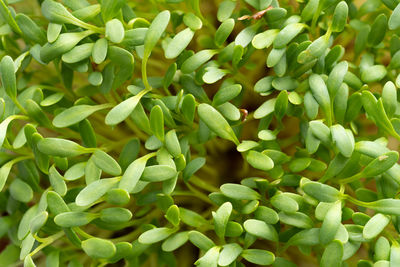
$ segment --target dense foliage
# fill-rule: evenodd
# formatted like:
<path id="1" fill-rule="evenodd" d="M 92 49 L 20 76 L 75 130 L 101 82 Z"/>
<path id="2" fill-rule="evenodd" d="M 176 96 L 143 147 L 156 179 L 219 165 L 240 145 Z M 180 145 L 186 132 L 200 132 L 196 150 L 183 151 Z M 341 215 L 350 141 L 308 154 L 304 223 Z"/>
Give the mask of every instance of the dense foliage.
<path id="1" fill-rule="evenodd" d="M 398 148 L 400 137 L 400 110 L 397 93 L 400 82 L 400 4 L 398 0 L 341 1 L 337 0 L 206 0 L 137 0 L 61 0 L 0 0 L 0 75 L 2 87 L 0 93 L 0 266 L 190 266 L 194 264 L 203 267 L 269 265 L 279 267 L 306 266 L 400 266 L 400 248 L 398 237 L 400 230 L 400 170 Z"/>

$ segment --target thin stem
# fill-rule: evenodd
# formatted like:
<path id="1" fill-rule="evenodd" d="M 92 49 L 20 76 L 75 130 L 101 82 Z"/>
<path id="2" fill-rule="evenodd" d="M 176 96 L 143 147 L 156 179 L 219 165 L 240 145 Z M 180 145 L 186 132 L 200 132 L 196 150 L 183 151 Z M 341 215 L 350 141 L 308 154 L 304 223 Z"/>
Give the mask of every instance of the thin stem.
<path id="1" fill-rule="evenodd" d="M 193 176 L 189 179 L 189 183 L 190 182 L 197 186 L 210 192 L 215 192 L 219 191 L 219 189 L 207 183 L 198 177 L 197 176 Z"/>
<path id="2" fill-rule="evenodd" d="M 48 238 L 42 240 L 46 240 L 45 242 L 40 245 L 28 255 L 32 256 L 31 257 L 41 250 L 45 247 L 49 245 L 63 236 L 65 235 L 64 231 L 61 231 L 53 235 L 48 237 Z"/>
<path id="3" fill-rule="evenodd" d="M 25 109 L 20 103 L 17 98 L 13 98 L 12 100 L 14 103 L 22 113 L 26 115 L 27 113 Z"/>
<path id="4" fill-rule="evenodd" d="M 350 195 L 345 194 L 343 195 L 346 200 L 348 200 L 353 203 L 359 206 L 366 207 L 370 206 L 369 205 L 368 203 L 358 200 L 350 196 Z"/>
<path id="5" fill-rule="evenodd" d="M 142 69 L 142 80 L 145 86 L 146 90 L 150 90 L 149 91 L 152 89 L 148 81 L 147 74 L 147 65 L 148 57 L 146 56 L 144 56 L 142 62 L 141 71 Z"/>
<path id="6" fill-rule="evenodd" d="M 321 4 L 319 4 L 319 5 L 316 12 L 314 14 L 312 19 L 311 28 L 311 32 L 314 36 L 315 34 L 315 30 L 319 16 L 321 12 Z"/>
<path id="7" fill-rule="evenodd" d="M 348 178 L 343 179 L 339 180 L 340 185 L 341 184 L 345 184 L 353 182 L 361 178 L 363 174 L 361 173 L 363 172 L 356 174 Z"/>
<path id="8" fill-rule="evenodd" d="M 83 237 L 87 239 L 91 238 L 95 237 L 91 235 L 82 230 L 82 229 L 78 227 L 74 227 L 73 230 L 77 233 Z"/>

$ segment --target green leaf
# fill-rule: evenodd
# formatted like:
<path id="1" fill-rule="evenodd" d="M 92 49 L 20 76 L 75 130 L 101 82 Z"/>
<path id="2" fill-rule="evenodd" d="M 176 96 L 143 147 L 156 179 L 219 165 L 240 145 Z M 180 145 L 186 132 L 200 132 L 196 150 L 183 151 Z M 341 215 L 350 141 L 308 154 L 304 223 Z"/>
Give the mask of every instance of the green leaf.
<path id="1" fill-rule="evenodd" d="M 258 10 L 263 10 L 269 7 L 272 1 L 270 0 L 246 0 L 244 1 L 253 7 Z"/>
<path id="2" fill-rule="evenodd" d="M 290 238 L 287 243 L 287 246 L 291 245 L 296 246 L 314 246 L 319 244 L 319 233 L 320 229 L 318 228 L 311 228 L 313 229 L 309 229 L 303 230 L 297 233 Z"/>
<path id="3" fill-rule="evenodd" d="M 103 19 L 104 22 L 108 21 L 118 15 L 118 14 L 125 3 L 125 1 L 123 0 L 103 0 L 101 3 L 101 15 Z"/>
<path id="4" fill-rule="evenodd" d="M 99 238 L 89 238 L 89 239 L 82 241 L 82 248 L 87 255 L 92 258 L 97 259 L 104 259 L 111 258 L 116 252 L 116 248 L 114 244 L 111 241 Z"/>
<path id="5" fill-rule="evenodd" d="M 218 90 L 218 92 L 214 95 L 212 104 L 214 105 L 212 106 L 218 106 L 229 101 L 233 99 L 241 93 L 242 87 L 240 84 L 235 84 L 231 85 L 225 86 Z"/>
<path id="6" fill-rule="evenodd" d="M 253 150 L 250 150 L 247 155 L 246 158 L 246 159 L 251 166 L 257 169 L 264 170 L 262 171 L 267 171 L 273 168 L 274 167 L 274 163 L 271 158 L 264 154 Z"/>
<path id="7" fill-rule="evenodd" d="M 326 116 L 326 119 L 329 126 L 330 123 L 332 114 L 331 113 L 331 108 L 330 103 L 331 101 L 327 87 L 324 81 L 320 75 L 316 74 L 312 74 L 309 78 L 309 83 L 313 96 L 323 110 Z"/>
<path id="8" fill-rule="evenodd" d="M 194 227 L 201 227 L 208 224 L 207 222 L 202 216 L 195 212 L 181 207 L 179 208 L 180 212 L 180 217 L 182 221 L 183 222 L 188 225 Z"/>
<path id="9" fill-rule="evenodd" d="M 64 94 L 65 93 L 59 92 L 50 95 L 44 99 L 40 102 L 40 105 L 45 107 L 53 105 L 57 103 L 62 100 L 63 96 L 64 98 Z"/>
<path id="10" fill-rule="evenodd" d="M 236 260 L 243 250 L 237 243 L 229 243 L 231 244 L 226 244 L 222 246 L 222 250 L 219 255 L 218 261 L 218 265 L 221 266 L 227 266 L 234 262 Z"/>
<path id="11" fill-rule="evenodd" d="M 250 43 L 254 37 L 257 33 L 260 23 L 256 23 L 252 25 L 245 28 L 237 34 L 237 35 L 234 41 L 236 47 L 246 48 Z"/>
<path id="12" fill-rule="evenodd" d="M 332 126 L 331 127 L 332 140 L 336 145 L 342 155 L 346 157 L 350 157 L 352 155 L 354 148 L 355 143 L 354 142 L 354 138 L 351 132 L 345 130 L 341 125 L 337 124 Z"/>
<path id="13" fill-rule="evenodd" d="M 388 22 L 388 26 L 390 30 L 394 30 L 400 27 L 400 5 L 399 3 L 393 11 L 390 17 Z"/>
<path id="14" fill-rule="evenodd" d="M 268 265 L 272 264 L 275 260 L 275 257 L 273 253 L 265 250 L 255 249 L 246 249 L 242 252 L 241 256 L 248 261 L 255 264 L 262 265 Z"/>
<path id="15" fill-rule="evenodd" d="M 16 200 L 25 203 L 30 202 L 33 197 L 33 191 L 29 185 L 20 179 L 14 179 L 12 183 L 10 184 L 9 189 L 10 195 Z"/>
<path id="16" fill-rule="evenodd" d="M 332 32 L 340 32 L 344 30 L 347 21 L 348 11 L 348 6 L 346 2 L 344 1 L 342 1 L 337 4 L 333 15 L 332 24 L 331 29 L 332 27 Z"/>
<path id="17" fill-rule="evenodd" d="M 371 26 L 371 30 L 368 36 L 368 41 L 369 45 L 374 46 L 376 46 L 380 44 L 383 40 L 384 39 L 388 23 L 388 22 L 387 18 L 385 14 L 379 14 L 375 19 L 372 25 Z"/>
<path id="18" fill-rule="evenodd" d="M 165 216 L 168 221 L 175 226 L 175 227 L 179 225 L 180 219 L 180 215 L 179 208 L 175 205 L 171 205 L 168 209 Z"/>
<path id="19" fill-rule="evenodd" d="M 218 51 L 212 50 L 202 50 L 197 53 L 191 56 L 184 61 L 181 66 L 181 71 L 186 74 L 194 72 L 197 69 L 202 65 L 211 59 L 217 52 Z"/>
<path id="20" fill-rule="evenodd" d="M 47 198 L 48 207 L 51 213 L 54 213 L 55 215 L 66 212 L 69 212 L 70 210 L 69 208 L 61 197 L 60 195 L 53 191 L 49 191 L 47 194 L 46 198 Z"/>
<path id="21" fill-rule="evenodd" d="M 32 259 L 30 255 L 27 255 L 24 260 L 24 267 L 36 267 L 36 266 Z"/>
<path id="22" fill-rule="evenodd" d="M 105 26 L 105 37 L 114 43 L 121 43 L 124 38 L 125 32 L 124 27 L 120 20 L 117 19 L 108 20 Z"/>
<path id="23" fill-rule="evenodd" d="M 229 183 L 225 183 L 220 187 L 221 191 L 224 195 L 233 199 L 242 200 L 256 200 L 260 198 L 260 195 L 254 190 L 246 186 L 242 185 Z"/>
<path id="24" fill-rule="evenodd" d="M 76 63 L 83 60 L 88 58 L 91 56 L 94 43 L 88 43 L 84 44 L 76 46 L 68 52 L 62 55 L 62 60 L 67 63 Z"/>
<path id="25" fill-rule="evenodd" d="M 230 0 L 226 0 L 222 2 L 221 2 L 218 8 L 217 15 L 217 17 L 218 21 L 222 22 L 230 18 L 234 9 L 235 9 L 236 5 L 236 1 Z"/>
<path id="26" fill-rule="evenodd" d="M 156 182 L 163 181 L 171 179 L 175 177 L 177 173 L 175 169 L 167 165 L 155 165 L 153 166 L 149 166 L 144 168 L 141 178 L 141 180 L 149 182 Z"/>
<path id="27" fill-rule="evenodd" d="M 128 209 L 117 207 L 113 207 L 115 208 L 110 208 L 102 209 L 100 213 L 100 219 L 105 222 L 107 223 L 114 224 L 119 224 L 127 222 L 132 218 L 132 214 Z"/>
<path id="28" fill-rule="evenodd" d="M 54 117 L 53 121 L 53 125 L 58 128 L 61 128 L 68 127 L 77 123 L 85 119 L 93 113 L 106 108 L 110 107 L 110 105 L 108 104 L 104 104 L 100 105 L 97 105 L 93 106 L 89 105 L 77 105 L 67 109 L 63 111 Z"/>
<path id="29" fill-rule="evenodd" d="M 340 267 L 342 264 L 342 259 L 344 251 L 343 250 L 343 244 L 338 240 L 334 240 L 326 247 L 323 254 L 321 258 L 320 265 L 322 267 Z"/>
<path id="30" fill-rule="evenodd" d="M 372 202 L 370 202 L 367 204 L 368 208 L 375 210 L 375 211 L 380 213 L 392 215 L 396 215 L 400 216 L 400 200 L 396 199 L 383 199 Z"/>
<path id="31" fill-rule="evenodd" d="M 183 172 L 183 177 L 184 181 L 188 181 L 197 171 L 203 167 L 206 162 L 206 159 L 202 157 L 197 157 L 189 162 L 186 166 Z"/>
<path id="32" fill-rule="evenodd" d="M 139 236 L 138 241 L 143 244 L 151 244 L 156 243 L 163 240 L 167 238 L 176 231 L 175 229 L 165 228 L 167 227 L 162 227 L 160 228 L 155 228 L 147 231 L 143 233 Z"/>
<path id="33" fill-rule="evenodd" d="M 195 114 L 195 107 L 196 109 L 195 103 L 195 99 L 193 95 L 191 94 L 187 94 L 183 99 L 182 101 L 181 112 L 188 122 L 193 122 Z"/>
<path id="34" fill-rule="evenodd" d="M 382 237 L 379 237 L 375 244 L 374 251 L 374 259 L 375 261 L 382 260 L 388 260 L 390 255 L 390 246 L 389 242 L 385 237 L 381 236 Z"/>
<path id="35" fill-rule="evenodd" d="M 379 235 L 389 223 L 390 221 L 390 217 L 386 215 L 380 214 L 382 213 L 377 213 L 367 222 L 363 229 L 362 236 L 367 239 L 372 239 Z"/>
<path id="36" fill-rule="evenodd" d="M 299 228 L 312 228 L 313 224 L 313 222 L 310 217 L 309 218 L 306 214 L 299 212 L 290 213 L 282 212 L 281 212 L 277 215 L 279 215 L 279 219 L 282 223 L 293 226 Z"/>
<path id="37" fill-rule="evenodd" d="M 40 50 L 40 58 L 43 62 L 47 63 L 64 54 L 72 49 L 83 39 L 94 33 L 92 30 L 86 30 L 88 31 L 76 32 L 62 33 L 57 39 L 54 43 L 46 43 Z M 50 1 L 52 0 L 47 0 Z"/>
<path id="38" fill-rule="evenodd" d="M 69 23 L 73 24 L 78 20 L 60 3 L 56 2 L 52 0 L 46 0 L 42 2 L 41 8 L 43 16 L 51 22 L 54 23 L 60 24 Z"/>
<path id="39" fill-rule="evenodd" d="M 0 63 L 0 75 L 3 86 L 7 94 L 11 99 L 15 99 L 17 95 L 17 88 L 15 71 L 14 62 L 10 56 L 6 55 L 2 59 Z"/>
<path id="40" fill-rule="evenodd" d="M 271 68 L 275 66 L 279 63 L 282 58 L 285 58 L 286 54 L 286 48 L 273 48 L 269 54 L 266 61 L 267 67 Z"/>
<path id="41" fill-rule="evenodd" d="M 214 41 L 217 46 L 222 46 L 229 36 L 233 30 L 235 23 L 234 19 L 225 19 L 218 28 L 216 32 L 215 31 L 215 36 Z"/>
<path id="42" fill-rule="evenodd" d="M 78 206 L 87 206 L 92 204 L 95 202 L 105 194 L 106 194 L 108 190 L 109 190 L 117 184 L 119 180 L 118 178 L 111 178 L 107 179 L 102 179 L 92 182 L 81 191 L 79 193 L 77 196 L 75 201 Z"/>
<path id="43" fill-rule="evenodd" d="M 189 28 L 186 28 L 177 34 L 168 44 L 165 50 L 165 57 L 168 59 L 176 58 L 177 56 L 181 54 L 184 49 L 188 46 L 194 35 L 194 31 Z"/>
<path id="44" fill-rule="evenodd" d="M 132 192 L 137 184 L 145 168 L 147 161 L 152 155 L 146 155 L 142 157 L 133 161 L 127 168 L 123 175 L 119 184 L 119 188 L 124 189 L 128 192 Z"/>
<path id="45" fill-rule="evenodd" d="M 202 22 L 201 19 L 194 14 L 190 12 L 184 14 L 183 19 L 184 24 L 189 27 L 192 31 L 200 30 L 202 26 Z"/>
<path id="46" fill-rule="evenodd" d="M 249 140 L 245 140 L 237 146 L 237 151 L 241 152 L 245 152 L 257 147 L 259 144 L 257 142 Z"/>
<path id="47" fill-rule="evenodd" d="M 320 121 L 310 121 L 309 124 L 309 128 L 314 136 L 320 140 L 321 140 L 323 144 L 330 145 L 331 137 L 331 132 L 329 128 L 323 123 Z"/>
<path id="48" fill-rule="evenodd" d="M 97 138 L 94 130 L 91 124 L 87 118 L 79 123 L 79 130 L 82 140 L 83 144 L 87 147 L 93 148 L 97 147 Z"/>
<path id="49" fill-rule="evenodd" d="M 292 213 L 298 211 L 299 207 L 298 203 L 292 198 L 286 194 L 284 193 L 277 193 L 270 199 L 271 205 L 276 208 L 285 212 Z"/>
<path id="50" fill-rule="evenodd" d="M 274 78 L 273 76 L 267 76 L 263 78 L 259 80 L 258 80 L 254 86 L 254 91 L 261 94 L 262 93 L 268 93 L 272 88 L 272 82 Z"/>
<path id="51" fill-rule="evenodd" d="M 382 91 L 382 100 L 385 111 L 388 117 L 389 118 L 390 118 L 396 113 L 397 105 L 397 90 L 393 82 L 390 81 L 386 83 L 385 84 Z"/>
<path id="52" fill-rule="evenodd" d="M 113 188 L 107 192 L 106 198 L 106 202 L 116 205 L 125 205 L 129 202 L 130 198 L 129 192 L 126 191 L 126 190 L 118 188 Z"/>
<path id="53" fill-rule="evenodd" d="M 276 101 L 276 98 L 273 98 L 266 101 L 260 106 L 255 110 L 254 114 L 254 118 L 256 119 L 260 119 L 265 117 L 274 112 L 275 105 Z"/>
<path id="54" fill-rule="evenodd" d="M 20 34 L 21 34 L 21 30 L 18 26 L 18 25 L 14 19 L 14 17 L 10 10 L 7 6 L 6 3 L 11 3 L 10 1 L 6 1 L 0 0 L 0 13 L 3 21 L 4 19 L 5 21 L 15 33 Z"/>
<path id="55" fill-rule="evenodd" d="M 225 236 L 230 237 L 238 237 L 243 233 L 243 229 L 241 225 L 242 224 L 236 223 L 238 222 L 229 221 L 227 224 L 226 230 L 225 232 Z"/>
<path id="56" fill-rule="evenodd" d="M 252 45 L 257 49 L 260 49 L 269 48 L 272 44 L 277 36 L 279 32 L 279 30 L 275 29 L 270 29 L 256 35 L 254 37 L 252 41 Z"/>
<path id="57" fill-rule="evenodd" d="M 203 234 L 197 231 L 190 231 L 189 234 L 189 239 L 192 244 L 204 251 L 208 251 L 210 249 L 215 246 L 214 242 L 206 236 Z"/>
<path id="58" fill-rule="evenodd" d="M 385 66 L 381 65 L 374 65 L 367 68 L 361 72 L 361 80 L 366 83 L 368 83 L 377 82 L 381 80 L 386 76 L 387 72 Z"/>
<path id="59" fill-rule="evenodd" d="M 93 160 L 93 155 L 86 163 L 84 171 L 85 179 L 86 184 L 89 184 L 100 179 L 102 172 L 102 170 L 96 166 L 96 165 Z"/>
<path id="60" fill-rule="evenodd" d="M 322 36 L 321 36 L 312 42 L 308 47 L 308 48 L 300 53 L 297 58 L 297 62 L 301 64 L 308 63 L 323 55 L 328 47 L 329 45 L 329 35 L 327 34 Z"/>
<path id="61" fill-rule="evenodd" d="M 74 211 L 70 212 L 67 212 L 61 213 L 55 216 L 54 221 L 59 226 L 67 228 L 72 227 L 76 227 L 83 226 L 88 224 L 93 220 L 99 217 L 97 216 L 99 215 L 85 212 Z"/>
<path id="62" fill-rule="evenodd" d="M 278 241 L 278 235 L 275 229 L 270 225 L 262 221 L 253 219 L 249 219 L 245 221 L 243 225 L 246 231 L 247 232 L 257 237 L 276 242 Z"/>
<path id="63" fill-rule="evenodd" d="M 291 40 L 304 30 L 305 26 L 305 24 L 301 23 L 292 23 L 283 28 L 278 34 L 273 42 L 274 48 L 282 48 L 286 46 Z"/>
<path id="64" fill-rule="evenodd" d="M 232 211 L 232 204 L 229 202 L 224 202 L 226 203 L 222 204 L 216 212 L 212 212 L 212 214 L 214 221 L 214 225 L 215 229 L 214 229 L 216 233 L 221 239 L 224 238 L 227 224 Z"/>
<path id="65" fill-rule="evenodd" d="M 168 252 L 173 251 L 177 249 L 187 242 L 189 238 L 189 232 L 187 231 L 183 232 L 182 232 L 174 234 L 168 237 L 162 244 L 162 250 Z"/>
<path id="66" fill-rule="evenodd" d="M 310 91 L 309 92 L 308 90 L 304 96 L 304 105 L 306 110 L 305 110 L 307 115 L 310 119 L 314 119 L 317 117 L 318 113 L 319 105 L 317 101 L 315 99 Z"/>
<path id="67" fill-rule="evenodd" d="M 64 196 L 67 192 L 67 187 L 65 182 L 62 176 L 57 170 L 55 167 L 55 165 L 52 165 L 49 170 L 49 177 L 50 183 L 54 191 L 58 193 L 60 196 Z"/>
<path id="68" fill-rule="evenodd" d="M 87 162 L 79 162 L 70 167 L 65 173 L 64 176 L 67 181 L 73 181 L 78 179 L 84 176 L 85 175 L 86 163 Z"/>
<path id="69" fill-rule="evenodd" d="M 349 93 L 349 89 L 347 85 L 343 83 L 339 89 L 334 99 L 333 107 L 334 115 L 335 119 L 336 117 L 337 122 L 343 124 L 344 122 L 347 110 L 348 99 Z"/>
<path id="70" fill-rule="evenodd" d="M 92 51 L 92 55 L 93 61 L 97 64 L 101 64 L 106 59 L 108 48 L 108 41 L 104 38 L 100 38 L 94 43 Z"/>
<path id="71" fill-rule="evenodd" d="M 341 223 L 342 217 L 342 205 L 341 201 L 337 201 L 331 206 L 324 217 L 320 232 L 319 233 L 319 238 L 320 242 L 322 245 L 326 245 L 332 241 L 333 241 L 339 229 Z"/>
<path id="72" fill-rule="evenodd" d="M 165 30 L 169 22 L 170 18 L 170 13 L 168 10 L 164 10 L 157 15 L 152 22 L 147 32 L 144 42 L 144 52 L 143 57 L 144 59 L 149 57 L 151 53 L 151 52 L 158 41 Z"/>
<path id="73" fill-rule="evenodd" d="M 91 151 L 88 149 L 83 147 L 72 141 L 64 139 L 58 138 L 45 138 L 41 140 L 40 140 L 38 144 L 38 147 L 39 151 L 47 155 L 53 156 L 64 157 L 74 157 L 85 153 L 89 153 Z"/>
<path id="74" fill-rule="evenodd" d="M 335 66 L 330 73 L 328 79 L 326 83 L 331 98 L 334 98 L 343 82 L 346 74 L 348 70 L 348 65 L 347 61 L 343 61 L 335 65 Z"/>
<path id="75" fill-rule="evenodd" d="M 177 138 L 176 131 L 174 130 L 170 130 L 165 136 L 165 145 L 169 153 L 174 157 L 178 157 L 181 153 L 181 149 L 178 137 Z"/>
<path id="76" fill-rule="evenodd" d="M 50 121 L 47 116 L 37 103 L 31 99 L 27 99 L 29 100 L 26 100 L 25 105 L 27 114 L 42 126 L 47 127 L 51 127 L 51 125 Z"/>
<path id="77" fill-rule="evenodd" d="M 391 266 L 395 266 L 400 263 L 400 247 L 398 243 L 392 243 L 392 245 L 390 251 L 390 264 Z"/>
<path id="78" fill-rule="evenodd" d="M 398 160 L 399 156 L 398 152 L 394 151 L 390 151 L 378 157 L 371 162 L 363 169 L 362 174 L 363 176 L 370 177 L 378 175 L 386 171 L 392 167 Z"/>
<path id="79" fill-rule="evenodd" d="M 38 43 L 42 45 L 47 42 L 46 41 L 46 36 L 43 30 L 29 17 L 22 13 L 20 13 L 15 16 L 15 19 L 20 29 L 25 37 L 36 43 Z"/>
<path id="80" fill-rule="evenodd" d="M 215 246 L 210 249 L 200 258 L 195 262 L 195 265 L 201 267 L 217 267 L 218 257 L 219 259 L 219 253 L 220 247 L 216 246 Z"/>
<path id="81" fill-rule="evenodd" d="M 14 116 L 10 116 L 3 120 L 0 124 L 0 149 L 3 145 L 6 137 L 8 127 L 11 122 L 15 119 L 22 118 L 21 116 L 17 115 L 12 115 Z"/>
<path id="82" fill-rule="evenodd" d="M 334 202 L 340 199 L 342 195 L 336 188 L 321 183 L 315 182 L 311 182 L 311 181 L 303 184 L 301 188 L 303 189 L 305 193 L 313 197 L 322 202 Z"/>
<path id="83" fill-rule="evenodd" d="M 286 76 L 284 77 L 280 77 L 274 78 L 272 82 L 272 86 L 276 89 L 281 91 L 285 90 L 289 90 L 288 91 L 296 89 L 299 85 L 297 81 L 290 77 Z"/>
<path id="84" fill-rule="evenodd" d="M 267 223 L 268 224 L 276 224 L 279 220 L 278 214 L 272 209 L 268 207 L 262 206 L 258 206 L 254 213 L 256 219 L 261 220 Z"/>
<path id="85" fill-rule="evenodd" d="M 114 176 L 116 176 L 120 175 L 122 171 L 120 166 L 119 166 L 118 162 L 105 152 L 101 150 L 97 149 L 96 150 L 93 154 L 93 158 L 92 158 L 97 167 L 101 169 L 105 172 L 110 174 Z"/>
<path id="86" fill-rule="evenodd" d="M 286 90 L 284 90 L 280 92 L 276 99 L 274 110 L 275 116 L 276 116 L 278 120 L 282 120 L 286 112 L 288 105 L 288 94 Z"/>
<path id="87" fill-rule="evenodd" d="M 142 90 L 141 92 L 136 95 L 129 98 L 120 103 L 109 111 L 105 119 L 105 123 L 108 125 L 115 125 L 120 123 L 126 119 L 133 111 L 138 104 L 140 100 L 148 91 L 146 90 Z"/>
<path id="88" fill-rule="evenodd" d="M 62 29 L 62 24 L 53 23 L 49 23 L 47 30 L 47 41 L 50 43 L 52 43 L 56 41 L 60 34 Z"/>
<path id="89" fill-rule="evenodd" d="M 155 105 L 151 110 L 150 117 L 150 127 L 152 131 L 152 132 L 159 140 L 163 142 L 164 140 L 164 117 L 163 112 L 160 106 L 159 105 Z"/>
<path id="90" fill-rule="evenodd" d="M 214 108 L 208 104 L 203 103 L 198 106 L 198 113 L 200 118 L 207 126 L 211 130 L 215 133 L 222 138 L 229 140 L 233 142 L 238 146 L 239 142 L 234 132 L 228 123 L 222 115 Z"/>
<path id="91" fill-rule="evenodd" d="M 123 85 L 123 83 L 131 78 L 134 70 L 134 58 L 132 54 L 128 51 L 122 48 L 115 46 L 109 46 L 108 51 L 108 57 L 116 67 L 117 70 L 112 80 L 112 85 L 110 89 L 115 89 Z M 109 89 L 100 89 L 104 92 L 108 92 Z"/>

